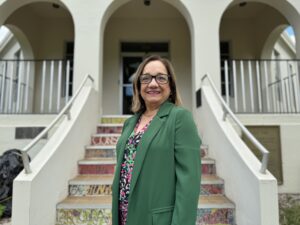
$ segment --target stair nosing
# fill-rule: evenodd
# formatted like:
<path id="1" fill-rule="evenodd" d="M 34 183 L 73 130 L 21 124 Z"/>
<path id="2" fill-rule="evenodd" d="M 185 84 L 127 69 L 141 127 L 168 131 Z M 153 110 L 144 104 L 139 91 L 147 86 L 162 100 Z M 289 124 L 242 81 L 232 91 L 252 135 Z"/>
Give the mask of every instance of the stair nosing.
<path id="1" fill-rule="evenodd" d="M 85 149 L 101 149 L 99 150 L 106 149 L 104 150 L 109 149 L 115 149 L 116 147 L 116 145 L 87 145 L 86 144 Z"/>
<path id="2" fill-rule="evenodd" d="M 68 196 L 66 199 L 61 202 L 57 204 L 56 209 L 91 209 L 95 208 L 100 209 L 111 209 L 111 206 L 112 196 L 110 195 L 106 196 L 100 196 L 76 197 L 72 196 L 72 197 Z M 219 196 L 199 196 L 198 202 L 197 209 L 235 209 L 235 205 L 228 198 L 223 195 Z M 214 199 L 218 198 L 222 198 L 223 202 L 215 203 L 200 203 L 205 199 L 210 199 L 208 198 Z M 107 198 L 110 202 L 108 203 L 106 202 L 102 203 L 97 202 L 102 199 L 101 198 L 105 199 L 107 202 Z M 90 200 L 90 202 L 85 203 L 77 201 L 81 199 L 84 200 Z M 68 200 L 72 202 L 64 202 Z M 74 202 L 71 201 L 73 200 Z"/>
<path id="3" fill-rule="evenodd" d="M 78 164 L 81 165 L 101 165 L 112 164 L 116 164 L 116 160 L 109 158 L 111 160 L 102 160 L 106 158 L 98 158 L 96 159 L 88 158 L 83 160 L 78 161 Z"/>
<path id="4" fill-rule="evenodd" d="M 98 134 L 93 134 L 92 137 L 107 137 L 116 136 L 120 137 L 122 135 L 119 133 L 96 133 Z"/>
<path id="5" fill-rule="evenodd" d="M 123 127 L 123 123 L 114 123 L 116 124 L 112 123 L 99 123 L 98 122 L 97 127 L 102 127 L 100 126 L 105 127 L 115 127 L 119 126 Z"/>

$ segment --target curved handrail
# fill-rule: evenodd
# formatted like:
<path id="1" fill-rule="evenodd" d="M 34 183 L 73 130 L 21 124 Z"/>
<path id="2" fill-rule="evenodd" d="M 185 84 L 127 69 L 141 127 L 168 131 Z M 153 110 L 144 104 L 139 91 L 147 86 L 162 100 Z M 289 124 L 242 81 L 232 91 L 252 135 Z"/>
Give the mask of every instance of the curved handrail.
<path id="1" fill-rule="evenodd" d="M 209 82 L 215 93 L 220 102 L 221 102 L 224 113 L 223 119 L 225 120 L 227 114 L 229 114 L 234 121 L 240 128 L 243 132 L 249 139 L 258 149 L 262 154 L 263 155 L 262 160 L 262 162 L 260 172 L 264 174 L 266 173 L 267 165 L 268 164 L 269 152 L 249 131 L 239 120 L 234 114 L 225 102 L 219 93 L 215 85 L 209 75 L 210 74 L 205 74 L 201 79 L 201 83 L 206 77 Z"/>
<path id="2" fill-rule="evenodd" d="M 92 76 L 88 74 L 87 74 L 83 80 L 79 87 L 75 93 L 71 98 L 69 101 L 61 111 L 49 125 L 38 135 L 27 145 L 22 149 L 21 148 L 21 153 L 24 167 L 26 175 L 32 172 L 30 168 L 28 151 L 49 132 L 50 128 L 51 130 L 55 124 L 61 119 L 64 114 L 68 114 L 67 115 L 69 121 L 71 119 L 70 110 L 74 101 L 84 86 L 85 82 L 89 79 L 93 82 L 94 82 L 94 80 Z"/>

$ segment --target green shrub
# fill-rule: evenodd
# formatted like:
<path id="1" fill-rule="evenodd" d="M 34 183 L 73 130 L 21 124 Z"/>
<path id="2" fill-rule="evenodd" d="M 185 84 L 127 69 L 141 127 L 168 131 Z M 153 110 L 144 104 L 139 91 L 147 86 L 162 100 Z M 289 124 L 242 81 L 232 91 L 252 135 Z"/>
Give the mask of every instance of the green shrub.
<path id="1" fill-rule="evenodd" d="M 5 206 L 0 204 L 0 217 L 1 219 L 3 212 L 4 214 Z"/>
<path id="2" fill-rule="evenodd" d="M 285 208 L 281 208 L 280 217 L 280 224 L 283 225 L 299 225 L 300 223 L 300 205 L 296 205 L 289 207 Z"/>

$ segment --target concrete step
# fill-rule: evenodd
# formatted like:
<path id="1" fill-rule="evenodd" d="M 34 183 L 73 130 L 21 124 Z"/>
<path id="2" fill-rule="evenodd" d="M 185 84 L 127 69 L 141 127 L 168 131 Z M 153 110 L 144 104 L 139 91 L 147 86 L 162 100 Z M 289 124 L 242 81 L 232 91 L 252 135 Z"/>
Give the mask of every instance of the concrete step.
<path id="1" fill-rule="evenodd" d="M 120 137 L 120 134 L 119 134 L 113 133 L 115 134 L 96 134 L 92 135 L 91 140 L 91 144 L 94 145 L 107 145 L 111 146 L 112 145 L 116 145 L 119 137 Z"/>
<path id="2" fill-rule="evenodd" d="M 90 158 L 78 161 L 79 169 L 79 174 L 108 174 L 113 174 L 116 162 L 115 156 L 111 158 L 105 157 L 101 158 Z M 216 171 L 215 166 L 215 160 L 209 158 L 206 158 L 202 159 L 202 174 L 215 174 Z"/>
<path id="3" fill-rule="evenodd" d="M 123 128 L 123 124 L 98 124 L 97 127 L 97 133 L 121 133 Z"/>
<path id="4" fill-rule="evenodd" d="M 106 225 L 110 224 L 111 220 L 111 196 L 99 196 L 97 197 L 68 197 L 57 205 L 57 225 L 68 224 L 81 225 L 85 224 L 89 224 L 93 221 L 98 221 L 97 224 Z M 215 225 L 219 224 L 226 225 L 234 225 L 234 219 L 235 207 L 233 203 L 224 196 L 200 196 L 199 198 L 197 214 L 197 225 Z"/>
<path id="5" fill-rule="evenodd" d="M 110 195 L 113 193 L 111 188 L 113 180 L 113 174 L 105 174 L 103 175 L 80 175 L 69 181 L 69 196 L 95 196 Z M 203 175 L 201 181 L 201 195 L 222 195 L 224 192 L 224 181 L 218 177 L 214 175 Z"/>

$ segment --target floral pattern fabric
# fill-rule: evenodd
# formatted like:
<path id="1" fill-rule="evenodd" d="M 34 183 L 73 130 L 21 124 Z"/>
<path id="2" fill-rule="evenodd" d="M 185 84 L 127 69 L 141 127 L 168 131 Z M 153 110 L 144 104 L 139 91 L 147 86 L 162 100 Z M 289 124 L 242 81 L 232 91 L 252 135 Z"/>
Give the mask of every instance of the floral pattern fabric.
<path id="1" fill-rule="evenodd" d="M 127 217 L 128 203 L 128 199 L 130 191 L 130 185 L 132 176 L 132 172 L 134 167 L 134 160 L 136 156 L 137 151 L 137 147 L 143 135 L 147 129 L 151 121 L 146 125 L 144 126 L 142 130 L 137 133 L 135 133 L 135 131 L 139 125 L 140 121 L 141 120 L 139 120 L 135 127 L 135 128 L 130 135 L 128 139 L 125 147 L 123 161 L 121 165 L 120 171 L 119 192 L 119 224 L 122 225 L 126 225 Z"/>

